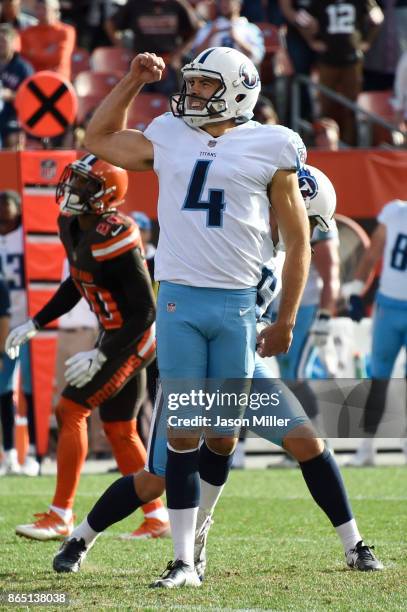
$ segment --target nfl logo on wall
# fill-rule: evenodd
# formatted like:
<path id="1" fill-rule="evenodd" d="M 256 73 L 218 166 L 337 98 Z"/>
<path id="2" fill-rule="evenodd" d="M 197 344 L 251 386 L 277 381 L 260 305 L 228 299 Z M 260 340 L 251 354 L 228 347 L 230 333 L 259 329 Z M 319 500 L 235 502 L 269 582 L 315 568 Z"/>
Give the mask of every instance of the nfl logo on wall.
<path id="1" fill-rule="evenodd" d="M 47 159 L 45 160 L 41 160 L 40 165 L 40 173 L 41 177 L 47 180 L 51 180 L 51 179 L 55 178 L 57 170 L 57 165 L 55 161 L 51 159 Z"/>
<path id="2" fill-rule="evenodd" d="M 176 304 L 174 303 L 167 303 L 167 312 L 175 312 L 176 310 Z"/>

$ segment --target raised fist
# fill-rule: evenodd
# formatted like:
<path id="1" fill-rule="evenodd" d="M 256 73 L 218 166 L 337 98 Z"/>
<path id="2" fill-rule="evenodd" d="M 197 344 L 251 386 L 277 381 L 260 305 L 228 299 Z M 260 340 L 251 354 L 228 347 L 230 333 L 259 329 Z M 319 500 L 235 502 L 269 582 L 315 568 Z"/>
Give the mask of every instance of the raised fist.
<path id="1" fill-rule="evenodd" d="M 152 83 L 161 80 L 163 72 L 165 68 L 165 64 L 162 58 L 153 53 L 144 52 L 137 55 L 133 60 L 130 67 L 130 73 L 134 79 L 134 80 L 142 82 L 143 84 Z"/>

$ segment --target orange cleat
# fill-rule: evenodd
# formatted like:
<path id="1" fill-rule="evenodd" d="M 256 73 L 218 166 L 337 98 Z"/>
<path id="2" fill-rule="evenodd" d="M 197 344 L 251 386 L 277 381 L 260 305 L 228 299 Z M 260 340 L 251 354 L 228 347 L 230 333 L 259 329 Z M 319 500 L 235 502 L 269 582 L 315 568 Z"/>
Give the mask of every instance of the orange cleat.
<path id="1" fill-rule="evenodd" d="M 131 540 L 136 539 L 160 538 L 164 537 L 168 537 L 170 534 L 170 524 L 167 520 L 165 522 L 155 518 L 150 518 L 146 517 L 140 527 L 131 533 L 121 536 L 121 539 Z"/>
<path id="2" fill-rule="evenodd" d="M 50 509 L 48 512 L 40 513 L 34 515 L 37 519 L 34 523 L 28 524 L 18 525 L 15 530 L 15 534 L 32 539 L 44 541 L 64 539 L 72 533 L 73 529 L 73 518 L 67 523 L 56 513 Z"/>

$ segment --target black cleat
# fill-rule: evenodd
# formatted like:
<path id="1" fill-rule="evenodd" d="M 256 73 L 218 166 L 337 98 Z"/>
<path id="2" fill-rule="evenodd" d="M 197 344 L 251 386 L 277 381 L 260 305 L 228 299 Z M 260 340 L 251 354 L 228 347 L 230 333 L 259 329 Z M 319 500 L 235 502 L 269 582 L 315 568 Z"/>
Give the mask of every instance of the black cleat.
<path id="1" fill-rule="evenodd" d="M 160 578 L 151 584 L 150 587 L 155 588 L 176 588 L 188 586 L 197 587 L 201 586 L 201 582 L 194 568 L 185 563 L 181 560 L 177 560 L 173 562 L 169 562 L 166 569 L 163 573 Z"/>
<path id="2" fill-rule="evenodd" d="M 83 538 L 78 540 L 72 537 L 65 539 L 58 552 L 53 559 L 53 569 L 57 572 L 71 572 L 75 573 L 79 571 L 82 562 L 86 556 L 88 551 Z"/>
<path id="3" fill-rule="evenodd" d="M 383 563 L 377 559 L 373 553 L 374 546 L 369 547 L 362 542 L 364 541 L 359 541 L 354 548 L 349 550 L 345 555 L 347 564 L 350 568 L 362 571 L 374 571 L 383 570 Z"/>

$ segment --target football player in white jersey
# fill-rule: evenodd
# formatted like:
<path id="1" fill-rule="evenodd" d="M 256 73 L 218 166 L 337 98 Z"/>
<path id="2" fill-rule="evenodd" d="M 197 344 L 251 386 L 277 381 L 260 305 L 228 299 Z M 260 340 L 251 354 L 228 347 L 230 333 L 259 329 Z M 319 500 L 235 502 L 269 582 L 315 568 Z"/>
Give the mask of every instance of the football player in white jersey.
<path id="1" fill-rule="evenodd" d="M 254 369 L 256 342 L 255 310 L 256 288 L 260 275 L 263 242 L 269 231 L 269 207 L 271 202 L 286 248 L 286 261 L 283 271 L 281 307 L 276 322 L 261 333 L 259 352 L 265 356 L 287 351 L 292 340 L 292 330 L 310 262 L 309 234 L 306 214 L 295 172 L 305 160 L 305 147 L 297 134 L 282 126 L 261 125 L 250 121 L 261 88 L 258 73 L 251 60 L 235 49 L 220 47 L 206 50 L 182 69 L 184 88 L 170 100 L 172 111 L 153 120 L 144 133 L 125 129 L 127 109 L 145 84 L 159 80 L 165 67 L 163 59 L 150 52 L 135 56 L 128 73 L 116 86 L 94 114 L 87 128 L 85 142 L 88 149 L 103 159 L 130 170 L 154 169 L 159 179 L 158 217 L 160 234 L 155 263 L 155 279 L 160 281 L 157 309 L 157 360 L 163 387 L 167 395 L 170 381 L 176 381 L 178 389 L 191 394 L 202 389 L 208 379 L 235 381 L 234 393 L 248 392 Z M 201 429 L 189 432 L 186 419 L 198 413 L 192 401 L 177 414 L 185 421 L 185 427 L 169 433 L 166 488 L 175 558 L 166 578 L 154 582 L 157 587 L 201 585 L 194 567 L 194 538 L 200 495 L 199 464 L 204 461 L 211 466 L 214 483 L 213 496 L 217 496 L 217 486 L 226 483 L 237 435 L 233 428 L 199 445 Z M 239 417 L 246 406 L 235 405 L 234 414 Z"/>
<path id="2" fill-rule="evenodd" d="M 308 279 L 302 297 L 293 334 L 293 341 L 288 352 L 277 356 L 281 378 L 285 381 L 304 407 L 308 416 L 320 432 L 324 430 L 316 395 L 307 381 L 312 376 L 310 371 L 316 355 L 328 344 L 331 324 L 330 319 L 335 310 L 335 304 L 339 294 L 339 242 L 336 224 L 332 223 L 327 232 L 317 227 L 313 232 L 311 242 L 313 253 Z M 334 187 L 324 173 L 308 165 L 299 172 L 299 186 L 307 206 L 312 206 L 312 202 L 319 190 L 323 189 L 331 198 L 336 200 Z M 296 462 L 287 454 L 281 462 L 269 467 L 296 467 Z M 278 308 L 278 299 L 272 305 L 274 313 Z"/>
<path id="3" fill-rule="evenodd" d="M 5 354 L 3 360 L 3 366 L 0 372 L 0 404 L 5 460 L 0 473 L 5 474 L 21 473 L 35 477 L 39 472 L 39 465 L 35 457 L 36 451 L 30 361 L 28 347 L 24 347 L 21 354 L 20 361 L 22 384 L 27 406 L 29 441 L 29 454 L 26 458 L 24 465 L 20 467 L 14 442 L 14 420 L 15 408 L 13 399 L 18 361 L 12 360 Z M 20 197 L 14 190 L 0 192 L 0 272 L 8 282 L 11 306 L 10 311 L 10 329 L 24 322 L 27 315 L 26 292 L 24 280 L 24 260 L 23 231 L 21 221 Z"/>
<path id="4" fill-rule="evenodd" d="M 271 373 L 265 362 L 257 354 L 251 394 L 280 392 L 279 408 L 257 407 L 255 412 L 257 420 L 277 414 L 289 418 L 287 427 L 257 426 L 252 413 L 251 430 L 260 436 L 288 450 L 298 462 L 305 481 L 314 499 L 332 523 L 343 545 L 348 566 L 364 571 L 382 569 L 382 564 L 375 557 L 369 547 L 363 543 L 354 518 L 340 473 L 333 457 L 312 428 L 297 399 L 277 380 L 270 379 Z M 163 393 L 159 387 L 150 434 L 147 462 L 144 470 L 133 476 L 123 477 L 111 485 L 100 498 L 87 516 L 65 541 L 54 558 L 53 567 L 56 572 L 76 572 L 100 533 L 116 522 L 128 516 L 138 508 L 142 499 L 147 500 L 163 493 L 167 459 L 166 444 L 166 420 L 163 416 Z M 195 539 L 194 563 L 199 579 L 203 580 L 206 567 L 206 542 L 215 506 L 223 490 L 223 477 L 216 483 L 211 474 L 210 466 L 205 461 L 200 464 L 201 493 Z M 265 316 L 269 305 L 280 290 L 280 273 L 278 251 L 284 247 L 279 240 L 278 227 L 273 223 L 273 243 L 274 257 L 269 262 L 274 269 L 263 267 L 261 279 L 257 288 L 256 314 L 260 328 L 271 323 L 271 319 Z M 311 206 L 307 208 L 311 229 L 316 226 L 324 232 L 328 229 L 335 207 L 336 197 L 332 198 L 333 189 L 326 190 L 325 186 L 332 187 L 326 176 L 323 182 L 316 182 L 316 193 Z M 252 410 L 246 410 L 246 418 Z"/>
<path id="5" fill-rule="evenodd" d="M 374 443 L 373 439 L 376 434 L 385 410 L 387 389 L 396 359 L 401 349 L 407 350 L 407 201 L 395 200 L 385 205 L 378 217 L 378 224 L 371 238 L 370 247 L 364 254 L 356 271 L 354 280 L 342 286 L 342 294 L 350 301 L 351 307 L 350 312 L 353 319 L 358 320 L 362 317 L 363 309 L 360 296 L 363 294 L 366 281 L 379 260 L 383 257 L 383 262 L 378 291 L 376 295 L 373 322 L 371 361 L 371 370 L 372 382 L 366 403 L 364 417 L 364 431 L 369 437 L 365 438 L 354 457 L 350 460 L 349 465 L 357 467 L 374 464 Z M 407 440 L 403 439 L 403 450 L 407 460 Z"/>

